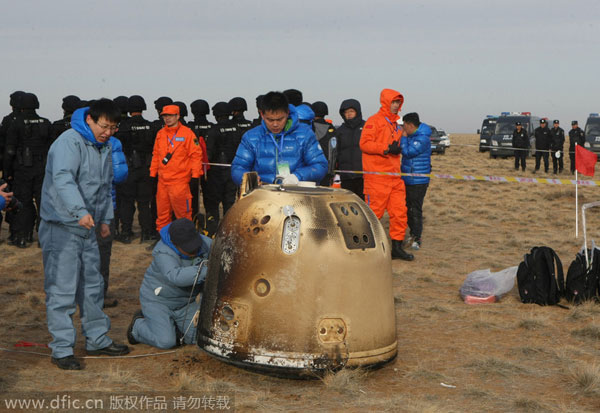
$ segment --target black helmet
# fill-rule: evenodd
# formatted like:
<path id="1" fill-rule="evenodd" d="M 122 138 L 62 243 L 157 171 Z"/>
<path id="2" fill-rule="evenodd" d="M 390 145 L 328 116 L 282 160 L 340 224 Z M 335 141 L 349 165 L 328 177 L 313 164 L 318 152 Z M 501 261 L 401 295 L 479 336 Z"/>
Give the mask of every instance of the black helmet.
<path id="1" fill-rule="evenodd" d="M 209 105 L 207 101 L 200 99 L 193 101 L 190 106 L 191 110 L 191 111 L 194 115 L 195 116 L 204 116 L 209 114 L 210 112 Z"/>
<path id="2" fill-rule="evenodd" d="M 80 107 L 81 102 L 80 98 L 74 95 L 67 95 L 69 96 L 65 96 L 62 100 L 62 109 L 66 112 L 71 113 L 73 112 Z"/>
<path id="3" fill-rule="evenodd" d="M 188 116 L 188 112 L 187 107 L 185 103 L 180 101 L 175 101 L 177 102 L 173 102 L 173 104 L 178 106 L 180 110 L 180 117 L 184 118 L 182 117 Z"/>
<path id="4" fill-rule="evenodd" d="M 216 117 L 224 116 L 228 116 L 231 114 L 231 110 L 229 104 L 226 102 L 217 102 L 212 108 L 213 116 Z"/>
<path id="5" fill-rule="evenodd" d="M 321 101 L 317 101 L 312 104 L 312 108 L 314 112 L 316 117 L 323 117 L 327 115 L 328 115 L 328 107 L 326 103 Z"/>
<path id="6" fill-rule="evenodd" d="M 23 96 L 26 93 L 22 91 L 16 91 L 11 94 L 10 95 L 10 106 L 19 109 L 21 109 L 20 105 L 20 101 Z"/>
<path id="7" fill-rule="evenodd" d="M 32 93 L 24 93 L 20 100 L 21 109 L 34 110 L 39 108 L 39 103 L 38 99 L 36 95 Z"/>
<path id="8" fill-rule="evenodd" d="M 284 91 L 283 92 L 283 93 L 287 98 L 290 104 L 297 106 L 301 105 L 303 100 L 303 95 L 301 91 L 294 89 L 288 89 Z"/>
<path id="9" fill-rule="evenodd" d="M 143 97 L 139 95 L 133 95 L 129 97 L 127 106 L 128 108 L 128 112 L 140 112 L 146 110 L 147 108 L 145 101 Z"/>
<path id="10" fill-rule="evenodd" d="M 113 99 L 114 103 L 118 106 L 121 113 L 125 113 L 127 112 L 128 102 L 128 98 L 125 96 L 119 96 Z"/>
<path id="11" fill-rule="evenodd" d="M 246 111 L 248 110 L 247 105 L 247 103 L 245 99 L 241 97 L 233 97 L 228 103 L 231 111 L 237 111 L 241 112 Z"/>
<path id="12" fill-rule="evenodd" d="M 173 100 L 169 97 L 163 96 L 164 97 L 160 97 L 154 101 L 155 108 L 157 111 L 161 111 L 164 106 L 173 104 Z"/>
<path id="13" fill-rule="evenodd" d="M 262 102 L 264 97 L 265 96 L 261 94 L 256 97 L 256 106 L 258 110 L 262 110 Z"/>

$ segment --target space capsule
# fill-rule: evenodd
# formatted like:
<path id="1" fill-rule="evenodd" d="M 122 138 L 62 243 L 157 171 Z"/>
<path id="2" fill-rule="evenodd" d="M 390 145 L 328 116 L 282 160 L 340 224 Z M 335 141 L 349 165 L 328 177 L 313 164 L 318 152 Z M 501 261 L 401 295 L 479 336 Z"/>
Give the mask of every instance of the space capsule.
<path id="1" fill-rule="evenodd" d="M 219 226 L 210 255 L 208 273 L 205 281 L 197 332 L 197 342 L 201 349 L 224 362 L 274 375 L 293 377 L 314 377 L 326 371 L 349 367 L 375 367 L 392 360 L 397 354 L 396 321 L 393 295 L 390 244 L 382 225 L 370 209 L 359 197 L 347 190 L 321 187 L 262 185 L 249 189 L 229 210 Z"/>

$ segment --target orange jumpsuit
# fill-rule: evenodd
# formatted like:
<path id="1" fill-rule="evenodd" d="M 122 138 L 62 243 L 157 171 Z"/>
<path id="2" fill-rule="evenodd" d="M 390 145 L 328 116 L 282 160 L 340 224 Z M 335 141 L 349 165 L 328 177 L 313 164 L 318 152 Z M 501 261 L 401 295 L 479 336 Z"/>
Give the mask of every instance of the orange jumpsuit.
<path id="1" fill-rule="evenodd" d="M 157 134 L 154 145 L 153 154 L 150 170 L 150 177 L 158 177 L 158 182 L 156 199 L 157 205 L 157 214 L 156 227 L 158 231 L 171 222 L 172 212 L 178 218 L 185 218 L 192 219 L 191 212 L 191 195 L 189 183 L 191 178 L 198 178 L 203 174 L 202 167 L 202 158 L 203 154 L 198 140 L 191 129 L 179 123 L 176 127 L 163 127 Z M 163 161 L 169 152 L 171 156 L 169 160 L 165 165 Z"/>
<path id="2" fill-rule="evenodd" d="M 360 147 L 362 152 L 363 172 L 386 172 L 401 173 L 400 155 L 384 154 L 390 144 L 396 140 L 400 141 L 402 134 L 402 129 L 396 122 L 400 117 L 396 114 L 391 113 L 390 108 L 392 100 L 401 100 L 400 110 L 404 101 L 403 97 L 399 92 L 389 89 L 383 89 L 380 95 L 381 109 L 367 120 L 363 128 L 360 141 Z M 389 176 L 369 174 L 364 174 L 364 186 L 365 200 L 377 217 L 381 218 L 387 208 L 390 219 L 390 236 L 392 240 L 403 241 L 407 224 L 407 215 L 405 191 L 405 185 L 400 176 Z"/>

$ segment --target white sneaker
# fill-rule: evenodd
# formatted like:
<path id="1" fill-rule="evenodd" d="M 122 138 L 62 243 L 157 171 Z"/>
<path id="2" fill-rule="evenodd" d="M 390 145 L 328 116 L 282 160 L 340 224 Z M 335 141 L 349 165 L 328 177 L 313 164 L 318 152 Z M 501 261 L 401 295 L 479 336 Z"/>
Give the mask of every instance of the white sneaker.
<path id="1" fill-rule="evenodd" d="M 421 245 L 421 242 L 416 240 L 412 242 L 411 248 L 414 250 L 419 250 Z"/>

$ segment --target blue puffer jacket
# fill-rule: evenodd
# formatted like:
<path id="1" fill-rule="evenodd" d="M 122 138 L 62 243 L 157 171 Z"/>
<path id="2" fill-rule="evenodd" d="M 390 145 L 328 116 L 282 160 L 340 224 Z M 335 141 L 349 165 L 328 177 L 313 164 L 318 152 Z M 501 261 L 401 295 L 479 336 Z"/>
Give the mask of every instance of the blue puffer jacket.
<path id="1" fill-rule="evenodd" d="M 304 104 L 303 104 L 296 107 L 296 111 L 298 116 L 299 121 L 303 122 L 307 124 L 312 125 L 312 123 L 315 117 L 315 113 L 314 112 L 308 105 Z"/>
<path id="2" fill-rule="evenodd" d="M 431 140 L 430 142 L 431 131 L 430 127 L 424 123 L 421 123 L 417 130 L 412 135 L 401 138 L 401 149 L 402 153 L 401 170 L 404 173 L 410 173 L 429 174 L 431 171 Z M 430 177 L 403 176 L 406 185 L 426 184 L 430 181 Z"/>
<path id="3" fill-rule="evenodd" d="M 111 156 L 112 154 L 113 176 L 112 189 L 111 193 L 112 195 L 113 209 L 116 209 L 116 185 L 125 182 L 128 176 L 128 168 L 127 163 L 120 140 L 111 135 L 109 140 L 112 149 Z"/>
<path id="4" fill-rule="evenodd" d="M 62 225 L 70 232 L 85 237 L 90 236 L 91 231 L 79 225 L 78 222 L 84 215 L 91 214 L 95 224 L 102 223 L 109 224 L 113 217 L 113 212 L 111 194 L 111 186 L 113 178 L 113 173 L 110 144 L 106 143 L 101 143 L 96 140 L 85 120 L 90 108 L 81 108 L 74 112 L 71 119 L 72 128 L 61 134 L 51 147 L 48 154 L 42 192 L 40 213 L 43 220 Z"/>
<path id="5" fill-rule="evenodd" d="M 283 161 L 289 163 L 290 172 L 296 175 L 300 181 L 307 181 L 320 182 L 327 171 L 328 166 L 327 161 L 313 131 L 310 126 L 299 122 L 296 107 L 289 105 L 289 118 L 292 122 L 291 127 L 276 137 L 268 130 L 264 122 L 245 133 L 239 146 L 231 167 L 232 179 L 239 186 L 244 172 L 257 171 L 262 181 L 271 184 L 277 176 L 276 164 Z"/>
<path id="6" fill-rule="evenodd" d="M 165 305 L 172 310 L 177 310 L 187 305 L 198 268 L 199 263 L 208 258 L 212 242 L 210 238 L 200 235 L 202 239 L 202 245 L 197 257 L 192 258 L 180 253 L 170 239 L 169 232 L 170 224 L 161 229 L 160 233 L 161 239 L 153 250 L 153 261 L 146 271 L 140 290 L 140 301 L 155 302 Z M 208 266 L 204 265 L 198 278 L 196 286 L 192 295 L 193 299 L 201 291 L 200 287 L 206 276 Z"/>

